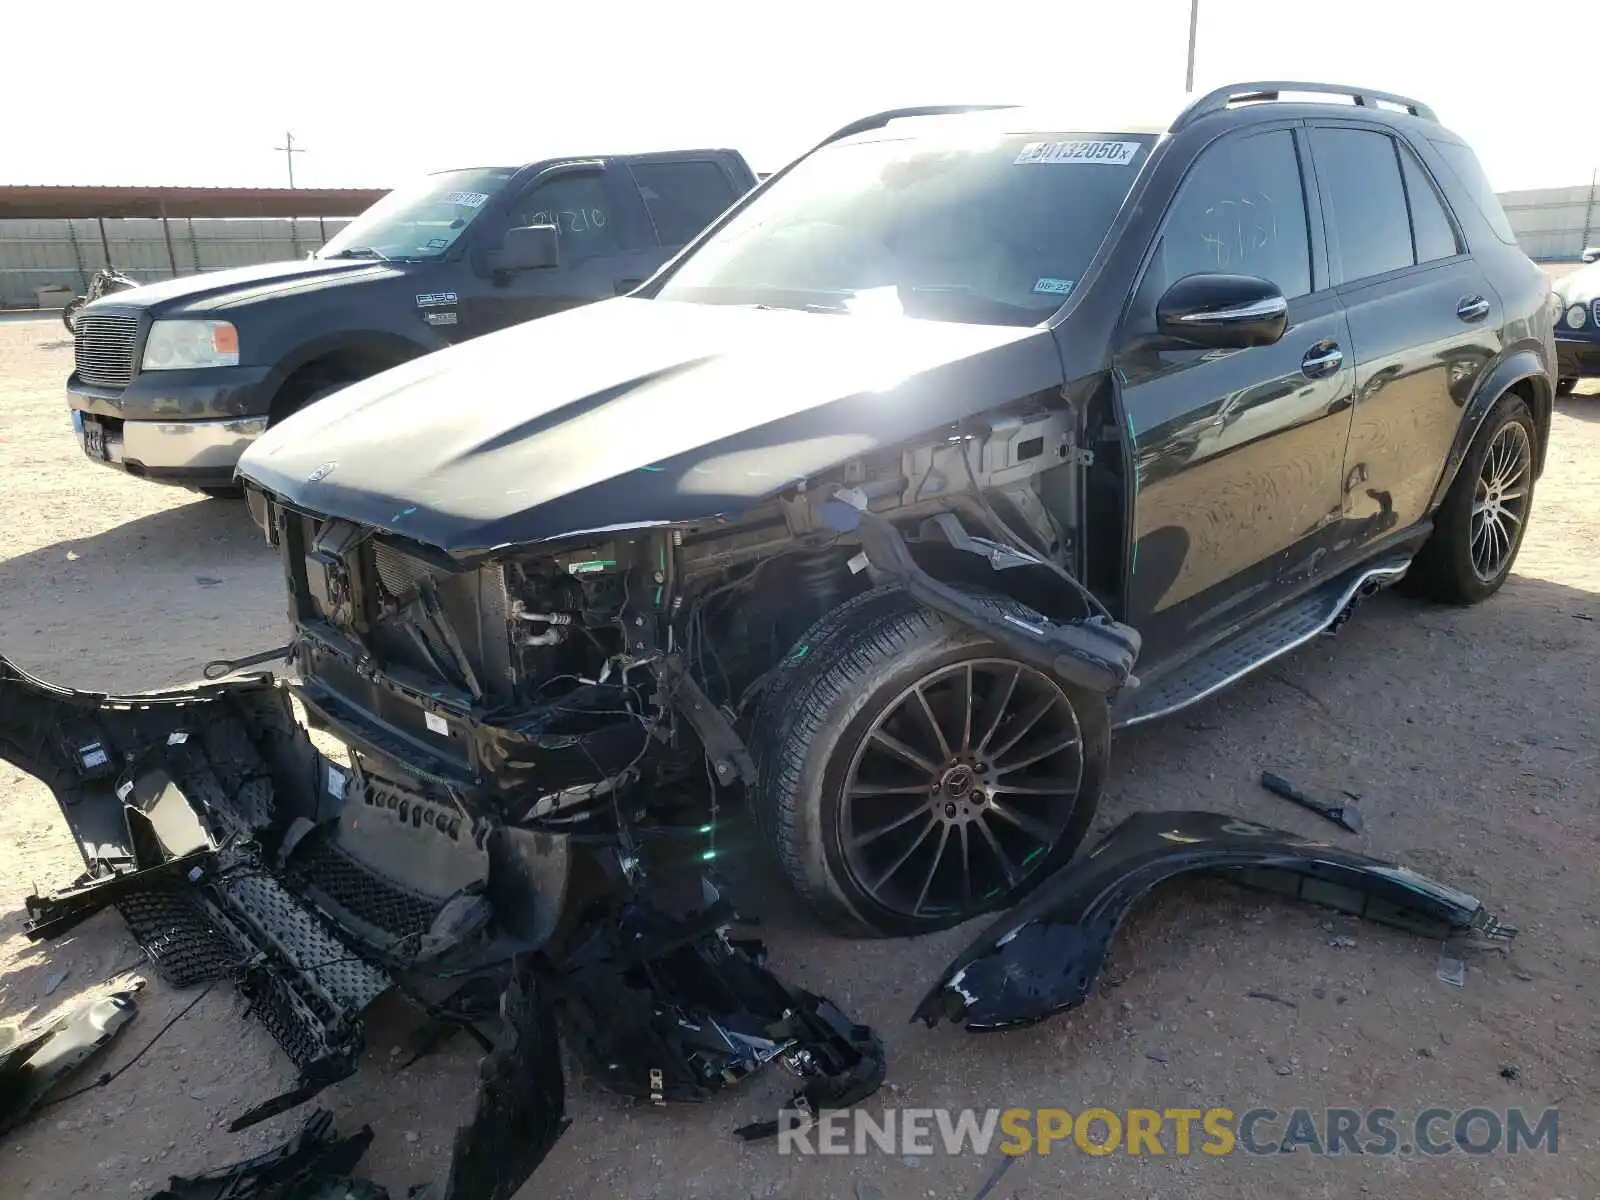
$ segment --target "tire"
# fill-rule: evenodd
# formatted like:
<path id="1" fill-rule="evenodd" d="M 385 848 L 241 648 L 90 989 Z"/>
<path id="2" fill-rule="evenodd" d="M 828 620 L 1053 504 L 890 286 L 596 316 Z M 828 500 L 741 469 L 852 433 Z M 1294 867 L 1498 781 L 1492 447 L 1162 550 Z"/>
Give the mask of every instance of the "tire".
<path id="1" fill-rule="evenodd" d="M 845 935 L 906 936 L 945 928 L 1015 902 L 1073 855 L 1092 822 L 1109 756 L 1109 719 L 1105 697 L 1039 674 L 981 635 L 919 605 L 898 587 L 864 593 L 829 613 L 800 640 L 780 666 L 759 709 L 750 743 L 758 771 L 752 797 L 757 827 L 798 894 L 827 926 Z M 916 706 L 939 726 L 938 740 L 950 753 L 930 787 L 910 764 L 882 751 L 873 729 L 891 713 L 888 732 Z M 894 778 L 893 794 L 867 798 L 889 816 L 861 831 L 847 788 L 887 789 L 865 777 L 896 767 L 917 778 Z M 891 902 L 889 885 L 873 889 L 871 854 L 904 861 L 913 883 L 902 903 Z M 1020 792 L 1040 770 L 1049 773 L 1046 783 L 1075 779 L 1076 786 L 1038 795 Z M 1030 609 L 1002 597 L 984 601 L 1019 619 L 1040 619 Z M 1029 757 L 1073 734 L 1078 741 L 1028 766 Z M 954 856 L 962 849 L 972 854 L 970 872 Z M 1000 683 L 1013 670 L 1017 679 L 1008 691 Z M 1016 712 L 1004 707 L 1001 696 L 1017 699 Z M 962 724 L 973 732 L 962 747 Z M 934 904 L 937 893 L 956 895 Z"/>
<path id="2" fill-rule="evenodd" d="M 1569 377 L 1565 378 L 1559 378 L 1556 383 L 1555 394 L 1558 398 L 1572 395 L 1578 381 L 1576 377 Z"/>
<path id="3" fill-rule="evenodd" d="M 77 312 L 86 304 L 87 300 L 85 296 L 78 296 L 68 302 L 62 310 L 62 320 L 68 334 L 75 334 L 75 320 Z"/>
<path id="4" fill-rule="evenodd" d="M 1534 463 L 1538 448 L 1537 433 L 1528 405 L 1516 394 L 1506 393 L 1495 404 L 1482 425 L 1434 519 L 1434 530 L 1406 573 L 1407 591 L 1441 603 L 1465 605 L 1480 603 L 1499 590 L 1511 571 L 1531 514 L 1534 491 Z M 1499 457 L 1506 442 L 1521 446 L 1525 453 L 1518 478 L 1499 490 L 1498 509 L 1508 514 L 1495 523 L 1499 529 L 1509 530 L 1508 541 L 1500 542 L 1500 533 L 1475 528 L 1473 508 L 1479 499 L 1494 489 L 1481 488 L 1492 448 Z M 1484 562 L 1485 537 L 1494 542 L 1495 555 L 1492 562 Z M 1488 474 L 1501 474 L 1498 456 Z"/>

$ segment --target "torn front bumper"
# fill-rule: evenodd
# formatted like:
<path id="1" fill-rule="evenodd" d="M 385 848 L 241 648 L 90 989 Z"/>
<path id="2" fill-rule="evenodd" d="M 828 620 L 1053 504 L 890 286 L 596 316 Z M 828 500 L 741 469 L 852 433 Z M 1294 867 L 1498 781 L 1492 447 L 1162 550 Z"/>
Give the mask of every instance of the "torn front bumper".
<path id="1" fill-rule="evenodd" d="M 62 689 L 32 678 L 0 657 L 0 756 L 50 786 L 89 872 L 62 895 L 29 898 L 31 934 L 51 936 L 103 903 L 115 904 L 159 973 L 177 987 L 233 976 L 309 1088 L 350 1075 L 361 1048 L 360 1013 L 393 982 L 384 967 L 358 951 L 293 883 L 311 838 L 294 847 L 286 836 L 299 826 L 332 828 L 349 773 L 317 752 L 294 720 L 287 698 L 274 681 L 263 677 L 124 698 Z"/>
<path id="2" fill-rule="evenodd" d="M 1118 926 L 1140 899 L 1161 883 L 1186 873 L 1219 871 L 1244 883 L 1431 936 L 1474 934 L 1493 939 L 1509 938 L 1516 932 L 1488 914 L 1477 899 L 1399 866 L 1224 814 L 1182 811 L 1137 813 L 1116 826 L 1090 852 L 1063 867 L 1020 905 L 998 919 L 953 961 L 913 1014 L 930 1026 L 945 1018 L 976 1032 L 1026 1025 L 1081 1004 L 1089 995 Z"/>
<path id="3" fill-rule="evenodd" d="M 512 1195 L 555 1143 L 566 1123 L 556 1013 L 567 1017 L 577 1055 L 615 1090 L 660 1100 L 702 1099 L 778 1060 L 808 1081 L 794 1103 L 803 1110 L 844 1106 L 872 1092 L 884 1076 L 883 1050 L 875 1035 L 822 998 L 784 984 L 765 968 L 759 945 L 729 939 L 736 916 L 707 881 L 700 909 L 678 916 L 653 905 L 631 855 L 626 870 L 614 846 L 592 850 L 585 877 L 604 881 L 598 898 L 570 901 L 572 838 L 507 824 L 476 797 L 377 774 L 394 765 L 355 756 L 349 768 L 320 753 L 296 720 L 285 686 L 265 675 L 150 694 L 115 696 L 64 689 L 34 679 L 0 656 L 0 757 L 50 786 L 88 869 L 69 889 L 27 899 L 29 936 L 53 937 L 102 907 L 116 906 L 159 973 L 174 986 L 231 978 L 300 1072 L 299 1086 L 238 1116 L 234 1130 L 285 1111 L 354 1072 L 363 1046 L 363 1011 L 394 986 L 440 1030 L 467 1028 L 486 1046 L 475 1113 L 459 1131 L 449 1168 L 428 1196 L 495 1200 Z M 744 1131 L 748 1137 L 776 1129 L 764 1122 Z M 479 1022 L 499 1029 L 493 1040 L 477 1031 Z"/>

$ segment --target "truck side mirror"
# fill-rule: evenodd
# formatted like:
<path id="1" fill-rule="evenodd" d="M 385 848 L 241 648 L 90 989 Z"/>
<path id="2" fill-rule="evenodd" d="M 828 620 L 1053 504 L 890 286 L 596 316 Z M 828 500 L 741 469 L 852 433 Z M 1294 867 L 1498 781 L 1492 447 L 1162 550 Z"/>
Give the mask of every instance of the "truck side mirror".
<path id="1" fill-rule="evenodd" d="M 493 263 L 497 270 L 507 272 L 558 267 L 560 262 L 559 231 L 555 225 L 544 224 L 509 228 L 505 231 L 499 254 Z"/>

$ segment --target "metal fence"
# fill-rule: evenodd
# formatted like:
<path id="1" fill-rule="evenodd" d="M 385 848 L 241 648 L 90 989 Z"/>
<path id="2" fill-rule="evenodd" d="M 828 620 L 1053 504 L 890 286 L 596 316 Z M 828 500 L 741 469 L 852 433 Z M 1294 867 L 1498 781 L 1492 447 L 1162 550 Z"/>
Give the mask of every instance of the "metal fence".
<path id="1" fill-rule="evenodd" d="M 346 218 L 248 219 L 177 218 L 166 221 L 138 217 L 73 220 L 0 220 L 0 307 L 32 307 L 40 302 L 39 289 L 64 288 L 74 295 L 85 291 L 90 276 L 108 262 L 143 283 L 222 268 L 301 258 L 320 247 L 350 221 Z"/>
<path id="2" fill-rule="evenodd" d="M 1539 261 L 1576 261 L 1585 248 L 1600 243 L 1600 179 L 1589 185 L 1502 193 L 1499 198 L 1520 246 L 1529 257 Z"/>

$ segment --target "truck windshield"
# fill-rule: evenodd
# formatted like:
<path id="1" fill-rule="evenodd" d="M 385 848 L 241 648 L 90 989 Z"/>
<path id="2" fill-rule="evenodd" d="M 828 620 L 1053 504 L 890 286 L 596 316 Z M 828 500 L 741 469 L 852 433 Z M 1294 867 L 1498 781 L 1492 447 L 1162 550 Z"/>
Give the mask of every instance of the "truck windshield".
<path id="1" fill-rule="evenodd" d="M 663 299 L 1011 325 L 1038 324 L 1065 302 L 1103 239 L 1154 139 L 1144 134 L 1039 133 L 944 141 L 878 135 L 827 145 L 804 160 L 680 264 L 657 294 Z"/>
<path id="2" fill-rule="evenodd" d="M 480 168 L 435 173 L 409 186 L 397 189 L 372 206 L 327 242 L 317 256 L 323 258 L 356 257 L 413 260 L 441 257 L 516 172 L 506 168 Z"/>

